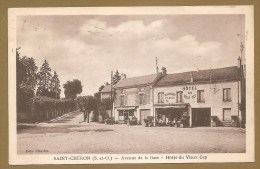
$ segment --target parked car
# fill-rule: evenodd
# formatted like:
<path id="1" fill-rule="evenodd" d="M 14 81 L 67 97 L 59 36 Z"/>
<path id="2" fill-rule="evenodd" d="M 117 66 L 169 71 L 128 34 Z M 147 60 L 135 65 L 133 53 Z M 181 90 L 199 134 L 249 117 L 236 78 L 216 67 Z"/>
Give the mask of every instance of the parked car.
<path id="1" fill-rule="evenodd" d="M 115 122 L 114 118 L 110 117 L 104 120 L 105 124 L 115 124 Z"/>
<path id="2" fill-rule="evenodd" d="M 144 119 L 145 125 L 145 127 L 152 127 L 153 125 L 153 118 L 154 120 L 153 116 L 147 116 L 147 119 Z"/>
<path id="3" fill-rule="evenodd" d="M 137 125 L 137 119 L 134 115 L 131 119 L 129 118 L 128 117 L 127 124 L 128 125 Z"/>

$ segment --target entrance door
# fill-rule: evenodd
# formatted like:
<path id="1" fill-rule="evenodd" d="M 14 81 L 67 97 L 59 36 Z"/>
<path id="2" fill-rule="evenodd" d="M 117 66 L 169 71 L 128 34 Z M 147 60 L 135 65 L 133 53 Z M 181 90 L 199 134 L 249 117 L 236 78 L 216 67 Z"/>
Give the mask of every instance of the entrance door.
<path id="1" fill-rule="evenodd" d="M 229 108 L 224 108 L 223 111 L 223 121 L 230 121 L 231 119 L 231 109 Z"/>
<path id="2" fill-rule="evenodd" d="M 211 109 L 209 108 L 193 108 L 192 111 L 192 125 L 195 126 L 210 126 L 211 118 Z"/>
<path id="3" fill-rule="evenodd" d="M 129 117 L 129 112 L 128 111 L 124 111 L 124 121 L 126 124 Z"/>
<path id="4" fill-rule="evenodd" d="M 144 124 L 144 119 L 147 119 L 147 116 L 150 116 L 150 110 L 149 109 L 147 110 L 140 110 L 140 116 L 141 116 L 140 120 L 141 124 Z"/>

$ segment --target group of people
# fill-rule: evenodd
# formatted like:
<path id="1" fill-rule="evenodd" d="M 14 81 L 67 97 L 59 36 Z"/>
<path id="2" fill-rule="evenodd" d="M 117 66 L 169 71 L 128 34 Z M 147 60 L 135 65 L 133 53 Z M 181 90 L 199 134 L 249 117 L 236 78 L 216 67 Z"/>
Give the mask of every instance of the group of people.
<path id="1" fill-rule="evenodd" d="M 161 117 L 158 121 L 158 124 L 161 126 L 170 125 L 171 126 L 175 126 L 176 124 L 180 124 L 181 123 L 179 119 L 177 117 L 173 118 L 173 120 L 168 122 L 167 124 Z"/>

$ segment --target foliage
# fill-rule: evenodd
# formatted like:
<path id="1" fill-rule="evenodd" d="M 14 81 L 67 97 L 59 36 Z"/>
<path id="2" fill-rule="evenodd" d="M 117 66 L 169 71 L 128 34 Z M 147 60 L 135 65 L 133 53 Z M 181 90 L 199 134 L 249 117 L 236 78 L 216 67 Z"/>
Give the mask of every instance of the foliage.
<path id="1" fill-rule="evenodd" d="M 51 80 L 50 87 L 50 97 L 52 98 L 59 99 L 60 97 L 61 90 L 60 87 L 60 81 L 58 77 L 58 75 L 56 71 L 54 71 L 54 74 Z"/>
<path id="2" fill-rule="evenodd" d="M 54 99 L 44 96 L 37 96 L 33 98 L 32 97 L 31 109 L 32 107 L 33 117 L 36 119 L 34 120 L 40 121 L 49 120 L 53 118 L 55 118 L 71 111 L 75 111 L 76 109 L 76 103 L 74 100 L 64 99 Z"/>
<path id="3" fill-rule="evenodd" d="M 34 92 L 31 88 L 27 86 L 22 86 L 24 87 L 18 87 L 17 90 L 17 108 L 18 112 L 30 112 L 31 106 L 31 100 L 34 96 Z"/>
<path id="4" fill-rule="evenodd" d="M 80 96 L 78 97 L 77 98 L 78 104 L 81 109 L 84 113 L 84 121 L 85 121 L 87 117 L 88 119 L 87 119 L 89 123 L 89 113 L 92 111 L 95 113 L 97 112 L 97 100 L 92 96 Z"/>
<path id="5" fill-rule="evenodd" d="M 21 57 L 20 56 L 19 49 L 21 48 L 17 48 L 16 51 L 16 73 L 17 79 L 16 83 L 17 99 L 17 111 L 18 113 L 23 112 L 23 113 L 28 112 L 30 112 L 30 102 L 32 97 L 34 97 L 34 90 L 37 82 L 36 80 L 37 76 L 36 71 L 37 73 L 37 67 L 33 58 L 29 58 L 25 56 Z"/>
<path id="6" fill-rule="evenodd" d="M 39 96 L 47 96 L 49 95 L 48 91 L 49 93 L 51 79 L 52 77 L 51 73 L 51 69 L 47 61 L 48 60 L 45 60 L 41 67 L 39 72 L 38 73 L 38 79 L 39 79 L 37 92 L 36 95 Z"/>
<path id="7" fill-rule="evenodd" d="M 18 50 L 21 48 L 17 48 L 16 51 L 16 79 L 17 87 L 21 87 L 20 86 L 25 76 L 26 68 L 21 61 L 20 54 Z"/>
<path id="8" fill-rule="evenodd" d="M 77 95 L 78 93 L 79 95 L 82 91 L 82 88 L 81 81 L 77 80 L 79 79 L 75 79 L 72 81 L 67 81 L 63 86 L 64 90 L 65 98 L 70 99 L 75 99 Z"/>
<path id="9" fill-rule="evenodd" d="M 102 89 L 106 86 L 111 85 L 107 82 L 105 83 L 99 87 L 99 92 L 103 90 Z"/>
<path id="10" fill-rule="evenodd" d="M 118 70 L 116 70 L 116 71 L 112 78 L 112 84 L 114 85 L 118 83 L 121 79 L 121 77 Z"/>
<path id="11" fill-rule="evenodd" d="M 36 86 L 37 82 L 37 71 L 38 67 L 36 65 L 34 58 L 29 58 L 25 56 L 23 56 L 20 60 L 20 61 L 25 67 L 25 75 L 23 77 L 23 85 L 29 86 L 30 88 L 34 90 Z"/>
<path id="12" fill-rule="evenodd" d="M 112 77 L 112 84 L 114 85 L 118 83 L 121 79 L 122 77 L 126 78 L 126 74 L 122 73 L 121 72 L 121 76 L 118 70 L 117 69 L 115 73 Z"/>
<path id="13" fill-rule="evenodd" d="M 105 110 L 110 110 L 112 107 L 112 102 L 111 98 L 104 98 L 106 99 L 102 99 L 101 104 L 100 106 Z"/>

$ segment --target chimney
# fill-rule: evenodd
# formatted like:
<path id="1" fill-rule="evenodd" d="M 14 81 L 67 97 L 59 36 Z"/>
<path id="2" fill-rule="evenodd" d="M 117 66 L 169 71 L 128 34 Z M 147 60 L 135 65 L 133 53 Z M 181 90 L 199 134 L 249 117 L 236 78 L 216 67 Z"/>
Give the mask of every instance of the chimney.
<path id="1" fill-rule="evenodd" d="M 162 69 L 162 74 L 164 77 L 167 73 L 167 71 L 165 67 L 162 67 L 161 71 Z"/>
<path id="2" fill-rule="evenodd" d="M 241 58 L 239 56 L 237 60 L 238 62 L 237 67 L 240 68 L 241 68 Z"/>
<path id="3" fill-rule="evenodd" d="M 191 73 L 191 83 L 193 83 L 193 73 Z"/>

